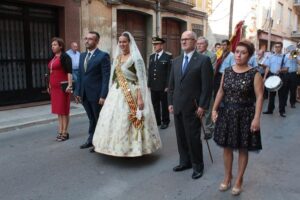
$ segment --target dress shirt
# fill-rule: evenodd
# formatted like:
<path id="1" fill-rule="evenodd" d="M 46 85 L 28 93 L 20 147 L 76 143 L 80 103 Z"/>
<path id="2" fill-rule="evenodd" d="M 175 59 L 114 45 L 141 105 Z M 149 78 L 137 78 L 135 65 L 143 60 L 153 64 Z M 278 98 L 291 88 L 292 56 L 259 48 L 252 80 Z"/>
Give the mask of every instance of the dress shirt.
<path id="1" fill-rule="evenodd" d="M 230 67 L 234 65 L 235 65 L 234 55 L 231 51 L 227 56 L 222 63 L 220 68 L 219 71 L 220 73 L 224 73 L 225 69 Z"/>
<path id="2" fill-rule="evenodd" d="M 281 67 L 282 60 L 283 58 L 283 54 L 273 54 L 269 56 L 265 63 L 269 68 L 271 73 L 275 74 L 279 72 L 278 71 Z"/>
<path id="3" fill-rule="evenodd" d="M 248 63 L 248 65 L 252 67 L 253 68 L 257 68 L 258 66 L 257 60 L 257 56 L 253 54 L 249 60 Z"/>
<path id="4" fill-rule="evenodd" d="M 288 68 L 288 72 L 290 73 L 293 72 L 297 72 L 298 66 L 298 62 L 297 64 L 298 58 L 292 58 L 290 57 L 290 53 L 289 53 L 287 54 L 286 55 L 284 61 L 284 67 L 287 67 Z"/>
<path id="5" fill-rule="evenodd" d="M 66 53 L 69 55 L 72 61 L 72 68 L 73 70 L 77 70 L 79 67 L 80 52 L 79 51 L 75 51 L 75 52 L 71 49 L 69 49 Z"/>
<path id="6" fill-rule="evenodd" d="M 195 51 L 194 49 L 193 51 L 188 53 L 189 54 L 184 53 L 182 65 L 183 67 L 185 60 L 185 56 L 188 56 L 188 64 L 190 62 L 191 58 L 193 55 Z"/>
<path id="7" fill-rule="evenodd" d="M 159 59 L 163 53 L 163 50 L 161 50 L 161 51 L 157 53 L 158 52 L 155 53 L 155 57 L 156 59 L 157 54 L 158 54 L 158 55 L 157 59 Z M 156 61 L 156 60 L 155 60 L 155 61 Z"/>

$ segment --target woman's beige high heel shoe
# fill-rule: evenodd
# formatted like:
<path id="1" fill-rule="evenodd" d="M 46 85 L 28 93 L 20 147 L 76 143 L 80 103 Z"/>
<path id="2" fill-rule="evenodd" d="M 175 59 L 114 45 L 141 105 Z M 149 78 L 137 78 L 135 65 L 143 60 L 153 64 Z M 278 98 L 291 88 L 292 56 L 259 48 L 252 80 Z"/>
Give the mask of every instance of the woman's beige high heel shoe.
<path id="1" fill-rule="evenodd" d="M 231 194 L 234 196 L 236 196 L 241 195 L 239 194 L 243 191 L 242 190 L 241 188 L 233 187 L 231 191 Z"/>
<path id="2" fill-rule="evenodd" d="M 227 184 L 221 183 L 219 187 L 219 190 L 223 192 L 228 190 L 231 186 L 231 181 Z"/>

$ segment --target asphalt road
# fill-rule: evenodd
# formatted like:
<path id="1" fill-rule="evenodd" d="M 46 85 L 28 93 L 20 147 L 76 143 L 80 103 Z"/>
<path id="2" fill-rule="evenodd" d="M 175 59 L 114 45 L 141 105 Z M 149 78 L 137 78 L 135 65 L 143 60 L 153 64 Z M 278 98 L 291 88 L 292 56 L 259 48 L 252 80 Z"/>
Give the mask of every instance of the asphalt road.
<path id="1" fill-rule="evenodd" d="M 79 149 L 80 144 L 86 140 L 87 117 L 79 117 L 71 120 L 70 131 L 71 139 L 61 143 L 55 141 L 56 131 L 56 122 L 34 126 L 4 133 L 0 133 L 0 200 L 105 200 L 109 199 L 118 200 L 165 200 L 232 199 L 259 200 L 263 199 L 278 200 L 293 200 L 300 199 L 300 103 L 296 109 L 287 109 L 287 118 L 283 119 L 276 113 L 272 116 L 262 116 L 262 134 L 263 150 L 259 153 L 251 153 L 248 167 L 245 175 L 243 193 L 238 197 L 232 197 L 230 191 L 223 193 L 218 191 L 218 187 L 223 177 L 223 168 L 222 149 L 216 146 L 212 140 L 209 141 L 215 162 L 211 164 L 205 143 L 203 143 L 204 151 L 205 169 L 203 177 L 197 180 L 191 179 L 192 170 L 176 173 L 171 170 L 178 162 L 178 156 L 173 121 L 168 129 L 161 131 L 161 136 L 163 143 L 163 148 L 154 154 L 138 158 L 118 158 L 106 156 Z M 237 168 L 236 158 L 234 164 L 234 175 Z"/>

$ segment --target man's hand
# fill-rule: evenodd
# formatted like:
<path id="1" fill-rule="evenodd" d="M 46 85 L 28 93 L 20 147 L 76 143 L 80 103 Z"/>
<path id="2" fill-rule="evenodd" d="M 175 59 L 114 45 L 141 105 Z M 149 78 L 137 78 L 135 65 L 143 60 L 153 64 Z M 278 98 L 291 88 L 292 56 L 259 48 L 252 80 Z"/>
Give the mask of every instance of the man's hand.
<path id="1" fill-rule="evenodd" d="M 166 88 L 165 87 L 164 92 L 168 92 L 168 88 Z"/>
<path id="2" fill-rule="evenodd" d="M 100 98 L 99 100 L 99 104 L 102 105 L 104 104 L 105 100 L 104 98 Z"/>
<path id="3" fill-rule="evenodd" d="M 204 115 L 205 113 L 205 110 L 203 108 L 199 107 L 198 108 L 196 112 L 196 114 L 201 120 Z"/>
<path id="4" fill-rule="evenodd" d="M 171 105 L 168 107 L 169 113 L 173 114 L 174 113 L 173 106 L 174 105 Z"/>

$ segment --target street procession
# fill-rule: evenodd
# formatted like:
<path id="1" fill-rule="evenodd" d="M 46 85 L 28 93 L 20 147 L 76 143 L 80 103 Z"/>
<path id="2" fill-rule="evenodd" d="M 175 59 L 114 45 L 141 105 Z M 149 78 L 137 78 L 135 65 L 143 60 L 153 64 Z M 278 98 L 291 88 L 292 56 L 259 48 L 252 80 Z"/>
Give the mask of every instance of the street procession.
<path id="1" fill-rule="evenodd" d="M 94 0 L 2 0 L 0 4 L 0 177 L 0 200 L 11 200 L 175 200 L 226 199 L 291 200 L 299 199 L 300 165 L 299 153 L 300 129 L 300 0 Z"/>

